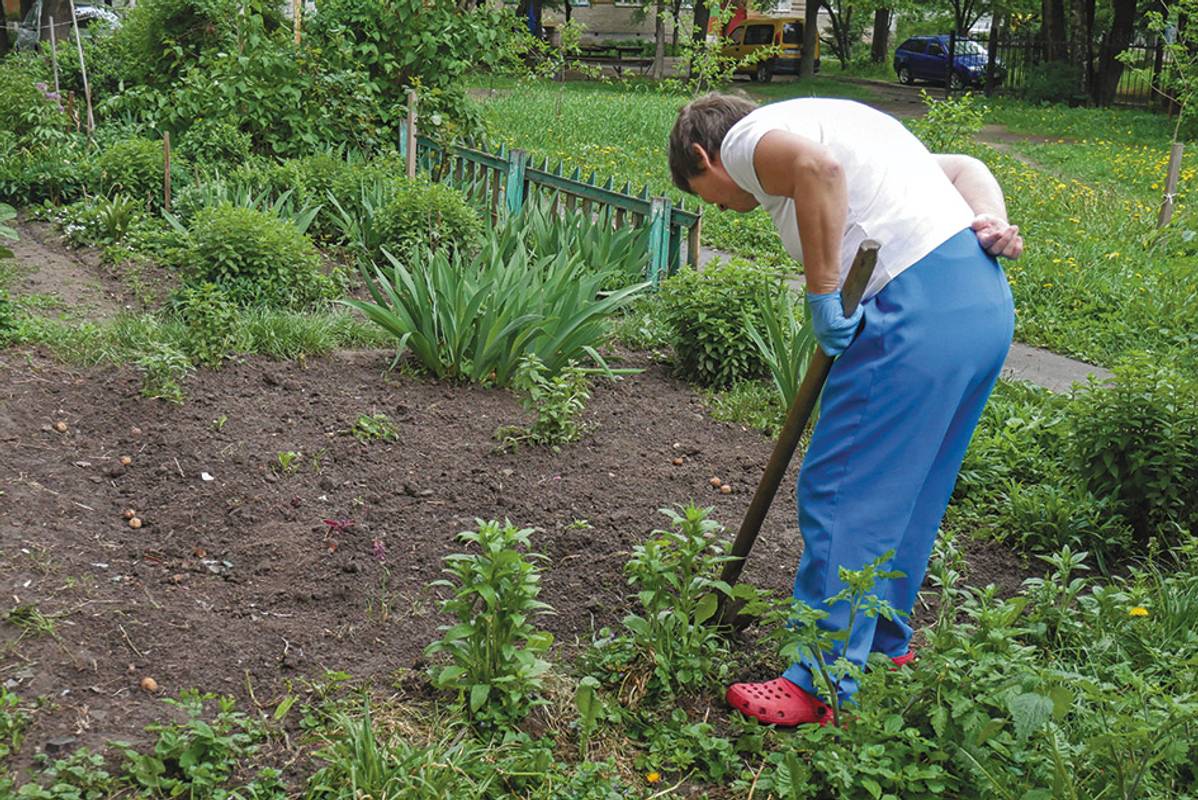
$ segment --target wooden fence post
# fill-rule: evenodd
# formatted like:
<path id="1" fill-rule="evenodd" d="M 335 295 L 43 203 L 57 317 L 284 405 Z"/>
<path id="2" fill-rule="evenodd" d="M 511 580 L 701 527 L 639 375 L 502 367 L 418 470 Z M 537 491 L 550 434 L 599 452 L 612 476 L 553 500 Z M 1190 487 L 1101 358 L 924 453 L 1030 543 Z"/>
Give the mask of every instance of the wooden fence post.
<path id="1" fill-rule="evenodd" d="M 505 189 L 506 207 L 509 215 L 514 216 L 521 212 L 525 198 L 525 174 L 527 162 L 527 153 L 520 149 L 513 149 L 509 155 L 507 180 Z"/>
<path id="2" fill-rule="evenodd" d="M 81 70 L 81 75 L 87 108 L 87 128 L 89 137 L 94 133 L 95 125 L 93 108 L 83 51 L 74 2 L 74 0 L 69 0 L 69 6 L 72 17 Z"/>
<path id="3" fill-rule="evenodd" d="M 171 152 L 170 135 L 169 131 L 165 131 L 163 138 L 164 172 L 163 185 L 163 208 L 168 214 L 171 210 Z"/>
<path id="4" fill-rule="evenodd" d="M 1171 221 L 1174 208 L 1174 201 L 1181 165 L 1184 148 L 1184 144 L 1180 142 L 1173 142 L 1171 149 L 1164 195 L 1158 218 L 1157 228 L 1165 228 Z"/>
<path id="5" fill-rule="evenodd" d="M 649 269 L 649 279 L 655 287 L 659 284 L 663 273 L 667 273 L 669 268 L 669 224 L 671 204 L 667 198 L 655 197 L 651 201 L 648 223 L 650 228 L 649 243 L 650 252 Z"/>
<path id="6" fill-rule="evenodd" d="M 698 268 L 700 264 L 702 215 L 699 213 L 698 217 L 688 232 L 688 261 L 692 267 Z"/>
<path id="7" fill-rule="evenodd" d="M 51 45 L 51 56 L 54 79 L 55 93 L 60 95 L 60 88 L 59 69 L 57 61 L 57 43 L 54 16 L 49 16 L 50 37 Z M 0 35 L 7 35 L 6 33 Z"/>
<path id="8" fill-rule="evenodd" d="M 417 146 L 417 95 L 415 91 L 408 90 L 408 106 L 406 130 L 407 143 L 406 162 L 406 171 L 408 179 L 414 179 L 416 174 Z"/>

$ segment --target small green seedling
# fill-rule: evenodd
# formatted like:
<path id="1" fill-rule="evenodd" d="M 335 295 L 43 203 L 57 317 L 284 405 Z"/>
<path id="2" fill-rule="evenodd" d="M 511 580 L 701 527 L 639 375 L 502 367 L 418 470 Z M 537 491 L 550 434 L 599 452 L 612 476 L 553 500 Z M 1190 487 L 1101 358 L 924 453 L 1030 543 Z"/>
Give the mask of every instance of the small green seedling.
<path id="1" fill-rule="evenodd" d="M 280 471 L 284 474 L 291 474 L 298 470 L 303 457 L 302 452 L 292 451 L 282 451 L 277 454 L 277 464 Z"/>
<path id="2" fill-rule="evenodd" d="M 350 432 L 359 442 L 366 443 L 374 440 L 391 441 L 397 441 L 399 437 L 397 428 L 386 414 L 377 413 L 369 415 L 363 414 L 358 417 Z"/>
<path id="3" fill-rule="evenodd" d="M 212 429 L 216 432 L 220 432 L 228 421 L 228 416 L 223 414 L 212 421 Z"/>

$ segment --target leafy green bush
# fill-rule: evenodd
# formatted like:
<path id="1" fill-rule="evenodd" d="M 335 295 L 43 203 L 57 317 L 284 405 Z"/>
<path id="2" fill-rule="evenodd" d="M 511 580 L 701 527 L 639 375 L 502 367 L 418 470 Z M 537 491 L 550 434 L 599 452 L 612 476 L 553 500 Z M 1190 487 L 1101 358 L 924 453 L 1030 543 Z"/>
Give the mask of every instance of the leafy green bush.
<path id="1" fill-rule="evenodd" d="M 338 281 L 321 271 L 321 259 L 312 242 L 291 224 L 258 210 L 225 204 L 198 212 L 189 228 L 191 240 L 190 258 L 192 263 L 189 282 L 216 283 L 235 304 L 300 307 L 335 297 L 339 293 Z"/>
<path id="2" fill-rule="evenodd" d="M 477 520 L 477 530 L 460 533 L 457 540 L 477 548 L 476 552 L 454 554 L 444 558 L 452 580 L 438 580 L 431 585 L 448 588 L 453 595 L 441 603 L 441 609 L 458 620 L 455 625 L 439 627 L 444 636 L 426 648 L 426 655 L 448 654 L 453 664 L 432 669 L 434 683 L 441 688 L 457 688 L 475 722 L 503 725 L 518 722 L 538 701 L 537 696 L 549 664 L 540 657 L 552 644 L 552 634 L 535 629 L 531 618 L 551 611 L 547 605 L 537 599 L 540 589 L 540 574 L 535 562 L 544 558 L 536 553 L 526 554 L 532 529 L 517 529 L 513 525 Z"/>
<path id="3" fill-rule="evenodd" d="M 252 138 L 230 121 L 221 119 L 200 119 L 190 126 L 181 139 L 178 152 L 185 156 L 191 161 L 199 165 L 228 164 L 239 164 L 249 157 L 252 145 Z"/>
<path id="4" fill-rule="evenodd" d="M 1011 482 L 1005 493 L 1005 503 L 1000 520 L 1000 536 L 1009 537 L 1026 550 L 1037 553 L 1055 552 L 1065 546 L 1094 553 L 1104 567 L 1111 558 L 1125 557 L 1131 553 L 1132 535 L 1130 527 L 1117 512 L 1113 502 L 1095 497 L 1083 488 L 1070 484 L 1070 476 L 1060 476 L 1063 486 L 1050 483 L 1025 485 Z"/>
<path id="5" fill-rule="evenodd" d="M 305 28 L 333 66 L 363 68 L 368 72 L 366 82 L 378 88 L 386 122 L 402 119 L 406 87 L 420 86 L 422 118 L 432 121 L 440 115 L 447 134 L 460 133 L 463 122 L 468 132 L 477 127 L 477 112 L 464 93 L 463 77 L 480 67 L 496 65 L 509 57 L 507 44 L 517 24 L 510 10 L 485 5 L 464 9 L 452 0 L 326 0 Z"/>
<path id="6" fill-rule="evenodd" d="M 1128 358 L 1116 367 L 1110 387 L 1095 383 L 1075 397 L 1069 408 L 1071 464 L 1087 487 L 1095 496 L 1111 498 L 1141 540 L 1161 534 L 1169 541 L 1177 540 L 1177 526 L 1193 529 L 1198 525 L 1198 379 L 1147 354 Z"/>
<path id="7" fill-rule="evenodd" d="M 375 221 L 379 236 L 380 248 L 396 255 L 405 255 L 426 250 L 472 250 L 481 235 L 482 225 L 477 213 L 469 206 L 462 194 L 445 185 L 419 181 L 403 181 Z"/>
<path id="8" fill-rule="evenodd" d="M 761 306 L 784 290 L 778 274 L 763 270 L 746 260 L 734 259 L 727 262 L 711 262 L 702 271 L 682 270 L 662 283 L 661 298 L 665 319 L 672 329 L 676 372 L 691 382 L 704 386 L 722 387 L 763 374 L 764 365 L 759 352 L 748 332 L 746 320 L 755 326 L 762 325 Z"/>
<path id="9" fill-rule="evenodd" d="M 1084 104 L 1089 100 L 1087 94 L 1081 90 L 1080 68 L 1067 62 L 1055 61 L 1029 67 L 1023 86 L 1018 90 L 1018 94 L 1026 101 L 1039 104 L 1060 103 L 1064 102 L 1072 106 Z"/>
<path id="10" fill-rule="evenodd" d="M 605 339 L 607 319 L 648 287 L 643 283 L 600 296 L 604 275 L 589 274 L 572 254 L 564 252 L 533 259 L 520 244 L 506 257 L 497 236 L 491 235 L 478 255 L 471 259 L 456 250 L 449 256 L 442 250 L 410 269 L 390 255 L 391 269 L 362 274 L 374 302 L 345 301 L 396 338 L 400 355 L 409 347 L 424 368 L 439 378 L 461 378 L 507 386 L 524 354 L 535 354 L 553 375 L 584 356 L 603 363 L 594 348 Z"/>
<path id="11" fill-rule="evenodd" d="M 12 133 L 22 144 L 38 146 L 60 141 L 69 129 L 70 122 L 59 99 L 53 92 L 53 84 L 44 62 L 34 54 L 17 53 L 0 60 L 0 130 Z"/>
<path id="12" fill-rule="evenodd" d="M 123 193 L 143 201 L 151 208 L 161 207 L 163 196 L 165 162 L 162 142 L 136 137 L 114 143 L 96 156 L 95 163 L 96 174 L 95 189 L 101 194 Z M 172 183 L 176 180 L 176 175 L 186 174 L 186 162 L 181 158 L 172 157 Z"/>
<path id="13" fill-rule="evenodd" d="M 223 45 L 237 45 L 232 40 L 238 26 L 248 19 L 265 17 L 264 28 L 279 29 L 281 18 L 277 5 L 256 0 L 244 3 L 231 0 L 143 0 L 129 9 L 120 28 L 91 54 L 100 57 L 105 50 L 110 56 L 94 66 L 90 78 L 115 90 L 120 82 L 153 86 L 171 84 L 189 65 L 193 64 L 205 53 L 219 49 Z"/>
<path id="14" fill-rule="evenodd" d="M 237 322 L 235 305 L 217 284 L 206 282 L 181 288 L 171 299 L 176 312 L 188 328 L 185 346 L 189 357 L 197 363 L 212 366 L 219 365 L 233 344 L 233 336 Z"/>
<path id="15" fill-rule="evenodd" d="M 928 110 L 923 117 L 910 119 L 907 124 L 932 153 L 960 152 L 968 146 L 984 124 L 987 110 L 971 92 L 947 99 L 935 99 L 925 90 L 921 90 L 921 97 Z"/>

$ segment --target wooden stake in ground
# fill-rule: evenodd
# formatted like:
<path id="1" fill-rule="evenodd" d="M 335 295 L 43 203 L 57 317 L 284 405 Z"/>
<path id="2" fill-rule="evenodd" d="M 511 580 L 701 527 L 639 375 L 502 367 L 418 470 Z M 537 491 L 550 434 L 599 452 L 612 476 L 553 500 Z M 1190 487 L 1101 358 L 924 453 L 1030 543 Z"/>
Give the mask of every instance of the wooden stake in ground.
<path id="1" fill-rule="evenodd" d="M 74 0 L 69 0 L 69 4 L 77 47 L 81 70 L 81 77 L 83 84 L 87 109 L 87 129 L 89 136 L 94 133 L 95 125 L 93 108 L 83 51 L 74 2 Z"/>
<path id="2" fill-rule="evenodd" d="M 55 22 L 53 16 L 49 16 L 49 27 L 51 46 L 51 55 L 54 80 L 55 93 L 59 95 L 60 89 L 59 70 L 57 60 L 56 47 L 57 49 Z"/>
<path id="3" fill-rule="evenodd" d="M 1179 177 L 1184 147 L 1184 143 L 1174 141 L 1171 148 L 1165 191 L 1158 218 L 1158 228 L 1165 228 L 1171 221 L 1174 208 L 1174 200 Z"/>
<path id="4" fill-rule="evenodd" d="M 301 33 L 303 5 L 304 0 L 293 0 L 293 4 L 294 40 L 295 45 L 299 45 L 301 41 Z"/>
<path id="5" fill-rule="evenodd" d="M 408 95 L 407 134 L 407 158 L 406 171 L 408 179 L 414 179 L 416 174 L 417 134 L 417 92 L 409 90 Z"/>
<path id="6" fill-rule="evenodd" d="M 169 213 L 171 209 L 171 156 L 170 133 L 166 130 L 163 137 L 164 161 L 163 196 L 163 207 L 165 211 Z"/>

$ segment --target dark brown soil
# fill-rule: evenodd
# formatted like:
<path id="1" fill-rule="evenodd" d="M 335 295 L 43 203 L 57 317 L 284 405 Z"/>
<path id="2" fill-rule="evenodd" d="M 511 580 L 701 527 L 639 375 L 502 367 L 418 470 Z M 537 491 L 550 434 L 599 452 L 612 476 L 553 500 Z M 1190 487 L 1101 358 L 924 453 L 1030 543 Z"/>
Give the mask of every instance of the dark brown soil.
<path id="1" fill-rule="evenodd" d="M 130 368 L 82 371 L 62 366 L 41 353 L 11 350 L 0 353 L 0 567 L 8 607 L 31 606 L 54 622 L 53 636 L 0 623 L 0 678 L 21 696 L 53 699 L 35 717 L 22 757 L 63 735 L 93 747 L 111 739 L 137 740 L 144 724 L 164 716 L 162 702 L 138 688 L 142 677 L 153 677 L 164 694 L 195 688 L 245 697 L 249 681 L 259 700 L 275 697 L 287 681 L 336 669 L 384 684 L 397 670 L 422 667 L 421 652 L 442 622 L 427 584 L 439 576 L 442 557 L 455 550 L 454 536 L 480 518 L 505 518 L 534 529 L 534 546 L 548 556 L 543 596 L 558 612 L 543 621 L 559 640 L 559 658 L 601 626 L 617 624 L 627 606 L 622 568 L 633 546 L 664 521 L 657 508 L 694 499 L 714 507 L 714 517 L 735 530 L 772 445 L 763 435 L 711 420 L 693 391 L 651 363 L 640 376 L 598 385 L 587 413 L 592 433 L 558 452 L 536 447 L 501 454 L 492 437 L 497 426 L 520 421 L 519 407 L 508 393 L 388 374 L 386 352 L 346 352 L 300 365 L 254 358 L 191 378 L 187 403 L 179 407 L 139 397 L 139 376 Z M 792 491 L 782 489 L 745 573 L 748 580 L 787 591 L 800 550 Z M 1000 548 L 973 545 L 971 581 L 1013 587 L 1020 578 L 1017 560 Z M 362 444 L 346 433 L 360 413 L 385 413 L 398 425 L 399 441 Z M 277 453 L 303 452 L 298 471 L 279 475 Z M 736 489 L 724 496 L 707 484 L 715 474 Z M 334 532 L 324 519 L 353 519 L 352 528 Z M 134 531 L 121 514 L 131 508 L 145 524 Z M 385 564 L 371 554 L 375 537 L 386 545 Z"/>

